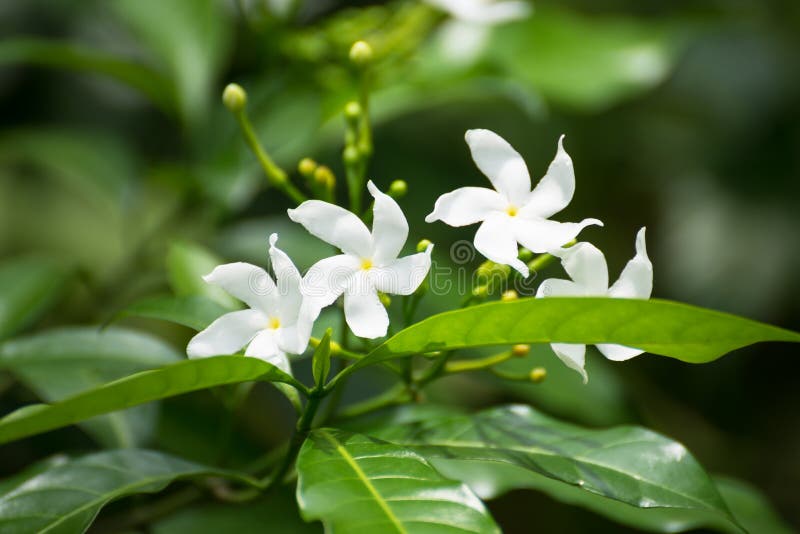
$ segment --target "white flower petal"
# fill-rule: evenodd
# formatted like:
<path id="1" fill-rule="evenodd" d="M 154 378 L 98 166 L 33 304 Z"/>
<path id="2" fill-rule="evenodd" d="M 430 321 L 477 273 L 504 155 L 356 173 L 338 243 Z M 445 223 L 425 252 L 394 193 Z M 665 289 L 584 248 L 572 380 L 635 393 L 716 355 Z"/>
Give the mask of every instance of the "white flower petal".
<path id="1" fill-rule="evenodd" d="M 549 166 L 547 172 L 527 198 L 525 205 L 520 209 L 520 213 L 523 217 L 547 219 L 565 208 L 572 200 L 575 190 L 575 179 L 573 163 L 570 157 L 563 148 L 563 142 L 564 136 L 562 135 L 558 142 L 557 154 Z"/>
<path id="2" fill-rule="evenodd" d="M 301 224 L 313 235 L 337 247 L 345 253 L 364 258 L 370 257 L 372 250 L 372 239 L 369 231 L 362 221 L 354 214 L 340 206 L 317 200 L 304 201 L 297 209 L 288 209 L 288 214 L 291 220 Z"/>
<path id="3" fill-rule="evenodd" d="M 585 370 L 585 359 L 586 345 L 580 344 L 552 343 L 551 347 L 555 353 L 565 365 L 581 374 L 584 384 L 588 382 L 588 375 Z"/>
<path id="4" fill-rule="evenodd" d="M 307 349 L 311 331 L 311 324 L 302 322 L 288 326 L 281 326 L 276 332 L 276 340 L 278 348 L 283 352 L 291 354 L 302 354 Z"/>
<path id="5" fill-rule="evenodd" d="M 582 242 L 568 248 L 550 251 L 554 255 L 559 257 L 565 270 L 576 283 L 583 287 L 587 296 L 605 296 L 608 290 L 608 273 L 607 264 L 603 253 L 592 244 L 586 242 Z"/>
<path id="6" fill-rule="evenodd" d="M 200 332 L 191 339 L 187 348 L 187 354 L 191 358 L 233 354 L 249 343 L 260 331 L 266 328 L 268 320 L 264 314 L 257 310 L 240 310 L 222 315 L 204 330 Z"/>
<path id="7" fill-rule="evenodd" d="M 278 348 L 276 330 L 264 330 L 257 335 L 248 346 L 245 355 L 251 357 L 255 357 L 273 365 L 285 372 L 291 375 L 291 369 L 289 361 L 285 353 Z"/>
<path id="8" fill-rule="evenodd" d="M 507 200 L 499 193 L 491 189 L 479 187 L 462 187 L 439 197 L 435 204 L 433 212 L 425 218 L 426 222 L 431 223 L 439 220 L 453 227 L 459 227 L 476 223 L 485 220 L 492 212 L 503 212 L 508 204 Z"/>
<path id="9" fill-rule="evenodd" d="M 483 129 L 474 129 L 466 131 L 465 138 L 470 148 L 473 159 L 481 171 L 489 178 L 496 190 L 505 196 L 509 202 L 519 207 L 523 206 L 531 190 L 530 178 L 526 164 L 518 152 L 511 147 L 511 145 L 494 132 Z"/>
<path id="10" fill-rule="evenodd" d="M 498 24 L 527 17 L 531 12 L 531 6 L 526 2 L 519 0 L 488 2 L 484 0 L 424 0 L 429 4 L 450 13 L 454 18 L 479 24 L 488 25 Z"/>
<path id="11" fill-rule="evenodd" d="M 474 241 L 475 248 L 487 258 L 497 263 L 509 265 L 526 278 L 529 274 L 529 270 L 526 264 L 518 259 L 518 247 L 512 230 L 511 217 L 504 214 L 492 214 L 481 224 L 476 233 Z"/>
<path id="12" fill-rule="evenodd" d="M 516 240 L 525 247 L 535 253 L 542 253 L 557 249 L 572 240 L 586 227 L 592 225 L 602 226 L 602 222 L 596 219 L 586 219 L 579 223 L 563 223 L 555 221 L 540 219 L 528 219 L 518 215 L 514 220 L 514 232 Z"/>
<path id="13" fill-rule="evenodd" d="M 434 246 L 430 245 L 424 252 L 404 257 L 396 260 L 386 266 L 372 269 L 371 274 L 373 282 L 377 290 L 386 293 L 401 295 L 411 295 L 425 279 L 431 267 L 431 253 Z"/>
<path id="14" fill-rule="evenodd" d="M 377 292 L 369 276 L 363 272 L 354 276 L 344 295 L 344 306 L 346 322 L 353 333 L 359 337 L 372 339 L 385 336 L 389 325 L 389 319 L 387 311 L 378 298 Z"/>
<path id="15" fill-rule="evenodd" d="M 597 344 L 596 346 L 599 351 L 607 358 L 614 361 L 624 361 L 630 359 L 643 353 L 644 351 L 637 349 L 620 345 L 612 344 Z"/>
<path id="16" fill-rule="evenodd" d="M 380 191 L 370 180 L 367 185 L 369 191 L 374 198 L 372 238 L 373 246 L 373 261 L 379 264 L 396 259 L 407 239 L 409 230 L 407 221 L 400 207 L 394 199 Z"/>
<path id="17" fill-rule="evenodd" d="M 312 308 L 316 308 L 316 312 L 333 303 L 347 288 L 351 279 L 361 268 L 360 261 L 356 258 L 347 254 L 343 254 L 320 260 L 311 267 L 303 278 L 301 288 L 304 297 Z"/>
<path id="18" fill-rule="evenodd" d="M 269 239 L 270 246 L 269 253 L 272 265 L 276 278 L 278 293 L 278 316 L 283 324 L 292 324 L 296 323 L 302 302 L 301 285 L 302 278 L 297 268 L 285 252 L 275 246 L 279 235 L 273 233 Z"/>
<path id="19" fill-rule="evenodd" d="M 244 302 L 251 308 L 260 310 L 269 315 L 277 312 L 278 302 L 278 292 L 273 280 L 265 270 L 261 268 L 247 263 L 239 262 L 217 266 L 210 274 L 203 277 L 206 282 L 219 286 L 232 296 Z"/>
<path id="20" fill-rule="evenodd" d="M 620 298 L 635 298 L 646 299 L 651 296 L 653 283 L 653 266 L 647 255 L 645 239 L 645 228 L 641 228 L 637 234 L 636 241 L 636 254 L 634 258 L 629 261 L 623 270 L 619 278 L 608 291 L 609 296 Z"/>
<path id="21" fill-rule="evenodd" d="M 553 297 L 569 297 L 586 296 L 586 289 L 570 280 L 554 279 L 548 279 L 543 281 L 537 289 L 536 298 Z"/>

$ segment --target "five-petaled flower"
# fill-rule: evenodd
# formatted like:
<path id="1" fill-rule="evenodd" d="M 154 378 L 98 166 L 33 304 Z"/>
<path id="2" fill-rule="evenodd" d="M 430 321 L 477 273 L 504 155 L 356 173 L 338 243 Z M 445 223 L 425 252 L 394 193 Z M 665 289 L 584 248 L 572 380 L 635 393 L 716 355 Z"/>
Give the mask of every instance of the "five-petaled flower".
<path id="1" fill-rule="evenodd" d="M 488 130 L 467 130 L 465 137 L 477 166 L 490 180 L 496 190 L 480 187 L 463 187 L 441 196 L 436 202 L 433 212 L 426 217 L 426 222 L 442 221 L 449 225 L 457 227 L 481 222 L 474 239 L 475 248 L 493 262 L 509 265 L 526 277 L 530 274 L 527 265 L 518 258 L 518 243 L 536 253 L 543 253 L 562 246 L 576 237 L 586 225 L 603 225 L 598 219 L 585 219 L 579 223 L 561 223 L 548 219 L 568 206 L 575 192 L 575 179 L 572 160 L 563 148 L 563 136 L 559 139 L 557 153 L 545 175 L 533 190 L 527 166 L 521 156 L 503 138 Z"/>
<path id="2" fill-rule="evenodd" d="M 430 268 L 432 244 L 424 252 L 400 258 L 398 256 L 408 236 L 408 223 L 399 205 L 390 197 L 382 192 L 370 181 L 367 188 L 374 198 L 372 233 L 356 215 L 339 206 L 318 200 L 310 200 L 302 203 L 298 208 L 288 210 L 289 217 L 304 226 L 310 233 L 340 249 L 343 254 L 323 259 L 312 266 L 303 279 L 303 293 L 312 308 L 318 311 L 334 302 L 340 295 L 344 294 L 344 311 L 347 324 L 355 335 L 366 338 L 376 338 L 386 335 L 389 323 L 388 312 L 379 300 L 378 292 L 405 295 L 413 293 L 425 278 Z"/>
<path id="3" fill-rule="evenodd" d="M 307 347 L 314 317 L 308 307 L 304 305 L 300 288 L 302 279 L 297 269 L 289 257 L 275 246 L 278 236 L 271 234 L 269 254 L 276 277 L 277 284 L 264 269 L 247 263 L 233 263 L 218 266 L 204 278 L 206 282 L 220 286 L 228 293 L 247 304 L 249 309 L 230 312 L 220 317 L 193 338 L 187 348 L 188 355 L 193 358 L 232 354 L 247 346 L 245 355 L 260 358 L 290 373 L 287 354 L 301 354 Z"/>
<path id="4" fill-rule="evenodd" d="M 641 228 L 636 237 L 636 256 L 628 262 L 617 281 L 609 289 L 608 270 L 604 254 L 590 243 L 582 242 L 568 248 L 551 251 L 553 255 L 560 257 L 564 268 L 572 280 L 548 279 L 542 282 L 538 289 L 536 297 L 562 296 L 567 297 L 606 297 L 647 299 L 651 296 L 653 281 L 653 266 L 647 255 L 645 240 L 645 228 Z M 585 383 L 589 378 L 584 368 L 586 344 L 554 343 L 550 345 L 558 357 L 568 366 L 581 374 Z M 642 350 L 614 344 L 596 344 L 597 349 L 607 358 L 616 361 L 624 361 L 643 353 Z"/>

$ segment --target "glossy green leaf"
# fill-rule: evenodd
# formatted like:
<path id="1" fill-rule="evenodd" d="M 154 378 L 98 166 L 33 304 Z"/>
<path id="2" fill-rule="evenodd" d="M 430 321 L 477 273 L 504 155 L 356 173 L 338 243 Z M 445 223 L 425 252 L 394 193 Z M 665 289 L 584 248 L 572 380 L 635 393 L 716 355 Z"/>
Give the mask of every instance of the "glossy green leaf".
<path id="1" fill-rule="evenodd" d="M 231 478 L 247 484 L 258 484 L 245 476 L 193 463 L 162 453 L 145 450 L 129 449 L 97 453 L 60 463 L 43 472 L 35 472 L 20 483 L 0 494 L 0 533 L 23 533 L 32 532 L 54 534 L 60 533 L 69 534 L 85 531 L 103 506 L 112 501 L 129 495 L 159 492 L 174 481 L 180 479 L 211 476 Z"/>
<path id="2" fill-rule="evenodd" d="M 491 303 L 434 315 L 396 334 L 350 368 L 350 372 L 366 365 L 412 354 L 473 347 L 525 343 L 613 343 L 639 348 L 651 353 L 675 358 L 690 363 L 705 363 L 714 360 L 731 351 L 754 343 L 770 341 L 800 342 L 800 334 L 733 315 L 669 301 L 655 299 L 649 300 L 598 298 L 527 298 L 515 301 Z"/>
<path id="3" fill-rule="evenodd" d="M 312 361 L 312 372 L 315 383 L 318 387 L 324 386 L 330 371 L 330 349 L 332 329 L 328 328 L 319 343 L 313 354 Z"/>
<path id="4" fill-rule="evenodd" d="M 114 319 L 120 319 L 126 317 L 138 317 L 162 320 L 183 325 L 197 331 L 203 330 L 215 320 L 230 310 L 217 302 L 201 295 L 192 295 L 183 297 L 165 296 L 151 297 L 135 302 L 117 314 Z"/>
<path id="5" fill-rule="evenodd" d="M 171 286 L 174 292 L 179 296 L 204 296 L 227 308 L 240 307 L 240 303 L 219 287 L 205 282 L 202 277 L 210 273 L 214 268 L 224 262 L 218 257 L 206 249 L 198 245 L 185 242 L 172 243 L 167 256 L 167 269 Z"/>
<path id="6" fill-rule="evenodd" d="M 14 259 L 0 263 L 0 341 L 31 325 L 50 308 L 58 302 L 69 276 L 69 270 L 53 260 L 31 257 Z"/>
<path id="7" fill-rule="evenodd" d="M 795 532 L 779 515 L 763 494 L 755 487 L 740 480 L 727 477 L 717 476 L 714 479 L 716 485 L 736 519 L 752 534 L 790 534 Z"/>
<path id="8" fill-rule="evenodd" d="M 158 339 L 143 333 L 120 328 L 113 328 L 101 331 L 96 328 L 62 328 L 12 340 L 0 346 L 0 368 L 11 372 L 42 399 L 48 402 L 58 401 L 130 374 L 176 362 L 181 358 L 176 351 Z M 129 447 L 146 443 L 152 435 L 157 419 L 156 405 L 138 407 L 84 422 L 82 426 L 101 443 L 108 447 Z"/>
<path id="9" fill-rule="evenodd" d="M 166 113 L 172 113 L 174 106 L 171 87 L 167 80 L 152 68 L 127 59 L 101 52 L 97 49 L 66 42 L 52 40 L 29 38 L 7 39 L 0 43 L 0 65 L 20 63 L 59 68 L 108 76 L 140 92 Z"/>
<path id="10" fill-rule="evenodd" d="M 0 420 L 0 444 L 79 422 L 95 416 L 169 397 L 217 386 L 258 380 L 285 383 L 302 387 L 296 380 L 279 369 L 259 359 L 240 356 L 219 356 L 210 358 L 184 361 L 164 367 L 135 374 L 79 394 L 52 405 L 30 405 L 13 412 Z"/>
<path id="11" fill-rule="evenodd" d="M 312 432 L 302 447 L 297 461 L 298 483 L 297 495 L 302 515 L 308 520 L 321 519 L 329 532 L 394 532 L 401 533 L 424 532 L 428 533 L 463 532 L 489 533 L 500 532 L 483 504 L 468 487 L 443 477 L 423 458 L 407 449 L 365 436 L 328 429 L 321 429 Z"/>
<path id="12" fill-rule="evenodd" d="M 597 430 L 584 428 L 554 420 L 522 404 L 491 409 L 477 414 L 438 418 L 403 426 L 388 427 L 375 433 L 381 438 L 414 450 L 428 459 L 445 475 L 467 482 L 484 498 L 490 498 L 511 489 L 526 488 L 538 489 L 560 500 L 586 507 L 617 520 L 652 530 L 671 532 L 699 525 L 708 525 L 736 532 L 740 530 L 710 477 L 682 445 L 656 433 L 639 427 L 626 426 Z"/>

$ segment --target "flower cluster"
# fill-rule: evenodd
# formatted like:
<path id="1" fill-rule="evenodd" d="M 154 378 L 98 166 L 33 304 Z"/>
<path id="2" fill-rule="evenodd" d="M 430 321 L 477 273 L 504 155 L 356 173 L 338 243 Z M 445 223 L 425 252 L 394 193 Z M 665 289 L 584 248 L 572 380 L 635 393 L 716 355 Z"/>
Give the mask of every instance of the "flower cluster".
<path id="1" fill-rule="evenodd" d="M 372 339 L 386 336 L 390 320 L 380 294 L 410 295 L 417 291 L 431 268 L 432 243 L 416 254 L 399 257 L 409 233 L 408 221 L 396 201 L 368 181 L 367 188 L 374 200 L 371 231 L 357 215 L 337 205 L 319 200 L 307 200 L 288 212 L 289 219 L 304 226 L 308 232 L 342 252 L 317 262 L 302 276 L 287 255 L 276 247 L 277 235 L 271 235 L 269 253 L 275 275 L 275 280 L 264 269 L 245 263 L 222 264 L 204 279 L 221 287 L 250 308 L 225 314 L 191 340 L 187 350 L 190 358 L 234 353 L 245 347 L 245 355 L 261 358 L 290 373 L 287 354 L 300 354 L 307 348 L 313 324 L 323 309 L 343 297 L 344 316 L 351 331 L 359 337 Z M 533 189 L 528 169 L 520 154 L 503 139 L 489 130 L 468 130 L 465 137 L 475 163 L 494 188 L 463 187 L 440 196 L 425 222 L 441 221 L 455 227 L 480 223 L 473 242 L 476 249 L 492 262 L 512 267 L 523 277 L 529 277 L 529 267 L 520 257 L 520 246 L 536 253 L 548 253 L 559 258 L 570 280 L 546 279 L 539 287 L 535 298 L 558 296 L 601 296 L 649 299 L 652 290 L 653 270 L 646 251 L 644 227 L 636 236 L 636 256 L 630 260 L 617 281 L 609 287 L 608 268 L 602 252 L 586 241 L 569 246 L 585 227 L 603 223 L 590 217 L 579 222 L 560 222 L 550 219 L 569 205 L 576 190 L 573 164 L 563 145 L 564 136 L 558 140 L 557 153 L 544 176 Z M 565 364 L 587 378 L 584 368 L 585 344 L 552 343 L 552 349 Z M 619 361 L 641 354 L 639 349 L 602 343 L 596 348 L 609 359 Z"/>

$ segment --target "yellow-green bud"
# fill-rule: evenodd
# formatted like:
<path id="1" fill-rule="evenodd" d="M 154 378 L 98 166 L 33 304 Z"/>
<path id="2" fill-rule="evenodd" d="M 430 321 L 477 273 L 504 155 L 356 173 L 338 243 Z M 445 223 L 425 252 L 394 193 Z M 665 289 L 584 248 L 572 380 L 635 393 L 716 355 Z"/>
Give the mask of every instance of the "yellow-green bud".
<path id="1" fill-rule="evenodd" d="M 536 367 L 530 371 L 529 375 L 529 379 L 534 383 L 541 383 L 547 377 L 547 372 L 545 368 L 541 367 Z"/>
<path id="2" fill-rule="evenodd" d="M 223 92 L 222 99 L 224 104 L 228 110 L 234 113 L 238 113 L 244 110 L 247 100 L 247 95 L 244 89 L 240 85 L 233 83 L 229 83 L 225 88 Z"/>
<path id="3" fill-rule="evenodd" d="M 360 39 L 353 44 L 349 52 L 349 58 L 351 62 L 360 67 L 364 66 L 372 60 L 373 56 L 373 49 L 368 43 Z"/>
<path id="4" fill-rule="evenodd" d="M 349 121 L 355 121 L 359 119 L 362 113 L 362 109 L 360 104 L 356 101 L 350 101 L 345 105 L 344 110 L 345 118 Z"/>
<path id="5" fill-rule="evenodd" d="M 311 177 L 317 169 L 318 165 L 313 159 L 309 158 L 303 158 L 298 165 L 298 170 L 300 174 L 307 177 Z"/>
<path id="6" fill-rule="evenodd" d="M 379 291 L 378 296 L 380 301 L 383 306 L 388 308 L 389 307 L 391 303 L 391 299 L 387 294 L 380 292 Z"/>
<path id="7" fill-rule="evenodd" d="M 358 149 L 352 145 L 348 145 L 343 152 L 343 159 L 345 163 L 350 164 L 355 164 L 360 160 L 361 156 Z"/>
<path id="8" fill-rule="evenodd" d="M 519 252 L 519 259 L 522 261 L 527 263 L 529 261 L 533 258 L 533 252 L 526 248 L 521 248 Z"/>
<path id="9" fill-rule="evenodd" d="M 333 173 L 329 167 L 323 165 L 319 165 L 316 169 L 313 174 L 314 181 L 321 185 L 326 186 L 332 181 L 330 180 L 335 180 Z"/>
<path id="10" fill-rule="evenodd" d="M 392 197 L 397 199 L 403 197 L 407 193 L 408 187 L 407 183 L 403 180 L 394 180 L 390 185 L 388 191 L 388 195 Z"/>
<path id="11" fill-rule="evenodd" d="M 518 357 L 523 357 L 529 354 L 530 350 L 530 346 L 526 344 L 517 344 L 512 347 L 511 352 L 513 356 Z"/>
<path id="12" fill-rule="evenodd" d="M 426 251 L 428 247 L 432 245 L 431 241 L 427 239 L 423 239 L 418 242 L 418 243 L 416 247 L 416 251 L 418 252 L 422 252 Z"/>
<path id="13" fill-rule="evenodd" d="M 486 285 L 476 286 L 472 291 L 472 294 L 477 297 L 486 297 L 488 294 L 488 286 Z"/>
<path id="14" fill-rule="evenodd" d="M 502 301 L 511 301 L 516 300 L 519 298 L 518 294 L 515 290 L 511 289 L 502 293 L 501 298 Z"/>

